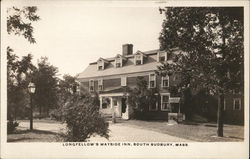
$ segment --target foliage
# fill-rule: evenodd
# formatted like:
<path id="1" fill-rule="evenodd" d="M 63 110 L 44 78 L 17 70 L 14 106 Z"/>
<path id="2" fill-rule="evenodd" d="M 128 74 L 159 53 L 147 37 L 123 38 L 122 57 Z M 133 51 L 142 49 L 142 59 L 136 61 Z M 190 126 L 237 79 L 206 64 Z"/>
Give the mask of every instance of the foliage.
<path id="1" fill-rule="evenodd" d="M 25 114 L 25 109 L 28 104 L 29 106 L 29 96 L 27 91 L 27 87 L 30 80 L 32 76 L 32 70 L 33 72 L 36 68 L 31 62 L 32 58 L 31 54 L 26 55 L 28 56 L 23 56 L 21 60 L 19 60 L 17 55 L 14 54 L 12 49 L 8 47 L 7 50 L 7 94 L 8 98 L 7 99 L 8 119 L 16 119 L 17 115 L 21 116 Z"/>
<path id="2" fill-rule="evenodd" d="M 77 93 L 79 93 L 79 85 L 77 82 L 75 77 L 71 76 L 66 74 L 66 75 L 63 76 L 63 79 L 58 79 L 57 92 L 57 107 L 54 108 L 50 113 L 50 117 L 55 119 L 58 120 L 62 120 L 62 110 L 63 106 L 67 103 L 69 99 L 71 99 L 72 94 Z"/>
<path id="3" fill-rule="evenodd" d="M 132 89 L 130 88 L 125 88 L 124 92 L 125 91 L 130 94 L 130 97 L 128 99 L 129 105 L 133 106 L 134 112 L 135 112 L 134 117 L 136 118 L 140 118 L 140 116 L 141 112 L 145 112 L 150 110 L 149 109 L 150 104 L 155 104 L 158 98 L 154 94 L 158 92 L 157 91 L 154 87 L 154 89 L 148 89 L 148 85 L 146 80 L 143 77 L 139 76 L 136 80 L 136 87 Z"/>
<path id="4" fill-rule="evenodd" d="M 97 134 L 103 137 L 107 138 L 109 137 L 108 132 L 108 124 L 103 117 L 102 118 L 99 112 L 99 101 L 97 96 L 93 97 L 87 96 L 82 96 L 75 94 L 69 99 L 67 103 L 63 108 L 63 118 L 67 125 L 67 133 L 65 136 L 65 140 L 73 142 L 78 141 L 85 141 L 93 135 Z"/>
<path id="5" fill-rule="evenodd" d="M 55 66 L 51 65 L 48 61 L 48 58 L 44 57 L 41 57 L 40 61 L 38 61 L 38 67 L 36 71 L 34 72 L 34 76 L 33 80 L 36 86 L 35 98 L 35 102 L 36 104 L 39 108 L 40 116 L 42 112 L 42 110 L 46 110 L 48 116 L 49 114 L 49 109 L 54 108 L 56 107 L 57 103 L 57 79 L 56 74 L 58 71 L 58 70 Z"/>
<path id="6" fill-rule="evenodd" d="M 7 125 L 7 134 L 9 134 L 13 133 L 16 129 L 16 127 L 20 124 L 16 121 L 10 120 L 8 120 Z"/>
<path id="7" fill-rule="evenodd" d="M 159 37 L 161 49 L 171 52 L 171 48 L 178 48 L 184 52 L 176 56 L 175 63 L 169 64 L 169 62 L 158 68 L 160 73 L 173 73 L 180 72 L 182 76 L 182 86 L 196 88 L 198 89 L 202 87 L 208 89 L 211 93 L 215 94 L 228 91 L 238 87 L 243 87 L 243 18 L 242 20 L 243 9 L 235 7 L 233 8 L 228 7 L 224 8 L 220 7 L 207 8 L 197 7 L 194 8 L 190 7 L 175 7 L 171 8 L 166 8 L 165 14 L 166 18 L 163 23 L 163 28 Z"/>
<path id="8" fill-rule="evenodd" d="M 17 55 L 13 54 L 14 50 L 8 46 L 7 49 L 7 97 L 8 95 L 7 102 L 7 111 L 8 113 L 7 118 L 10 120 L 16 119 L 17 115 L 23 115 L 27 105 L 28 105 L 29 97 L 27 91 L 27 87 L 32 75 L 32 71 L 36 69 L 32 62 L 31 63 L 32 57 L 31 53 L 19 60 Z M 35 43 L 35 40 L 33 36 L 33 28 L 30 22 L 38 21 L 40 18 L 36 15 L 37 7 L 24 7 L 21 9 L 15 8 L 17 7 L 12 7 L 7 10 L 7 30 L 8 34 L 21 35 L 25 38 L 31 43 Z"/>
<path id="9" fill-rule="evenodd" d="M 8 15 L 7 20 L 7 30 L 8 34 L 21 35 L 25 38 L 31 43 L 35 43 L 36 42 L 34 36 L 33 38 L 33 33 L 34 29 L 31 23 L 32 22 L 37 21 L 41 18 L 37 15 L 36 16 L 37 8 L 38 7 L 33 6 L 31 7 L 24 7 L 21 9 L 14 7 L 8 9 L 7 11 Z"/>
<path id="10" fill-rule="evenodd" d="M 244 53 L 243 46 L 243 8 L 235 7 L 174 7 L 168 7 L 170 8 L 160 9 L 164 11 L 166 18 L 163 23 L 163 27 L 159 38 L 161 50 L 165 50 L 173 54 L 174 47 L 182 51 L 175 56 L 172 63 L 165 63 L 161 66 L 158 69 L 159 74 L 170 74 L 181 73 L 182 81 L 179 86 L 183 90 L 191 88 L 197 92 L 198 90 L 203 89 L 207 90 L 211 95 L 220 95 L 222 102 L 223 100 L 223 94 L 237 88 L 243 89 L 243 81 L 244 73 L 243 64 L 244 60 L 243 53 Z"/>

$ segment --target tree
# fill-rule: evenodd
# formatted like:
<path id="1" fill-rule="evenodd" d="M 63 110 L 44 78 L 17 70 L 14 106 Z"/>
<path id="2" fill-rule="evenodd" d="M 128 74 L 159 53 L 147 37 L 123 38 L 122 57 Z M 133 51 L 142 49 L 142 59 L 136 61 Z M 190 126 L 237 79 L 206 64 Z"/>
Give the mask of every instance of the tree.
<path id="1" fill-rule="evenodd" d="M 67 132 L 65 136 L 65 140 L 68 141 L 72 142 L 81 141 L 85 141 L 93 135 L 97 134 L 103 137 L 107 138 L 109 137 L 108 132 L 109 132 L 108 128 L 108 124 L 99 112 L 99 99 L 97 95 L 95 97 L 87 96 L 82 96 L 77 94 L 73 94 L 75 95 L 71 96 L 67 103 L 63 108 L 63 118 L 67 125 Z"/>
<path id="2" fill-rule="evenodd" d="M 204 88 L 211 94 L 218 96 L 218 136 L 223 136 L 223 125 L 222 114 L 223 110 L 222 103 L 224 99 L 224 94 L 234 89 L 239 88 L 243 90 L 244 84 L 243 79 L 244 75 L 243 34 L 243 8 L 237 7 L 175 7 L 168 7 L 170 8 L 159 9 L 165 13 L 166 18 L 163 22 L 162 29 L 159 39 L 160 43 L 160 49 L 172 52 L 173 48 L 177 48 L 183 52 L 175 56 L 174 63 L 165 63 L 157 69 L 160 74 L 166 74 L 180 73 L 182 76 L 182 82 L 180 86 L 185 88 L 189 87 L 196 90 Z"/>
<path id="3" fill-rule="evenodd" d="M 36 42 L 34 36 L 33 38 L 33 33 L 34 29 L 32 26 L 32 22 L 38 21 L 40 18 L 37 14 L 36 16 L 37 8 L 38 7 L 33 6 L 31 7 L 24 7 L 21 9 L 14 7 L 8 9 L 7 11 L 8 15 L 7 18 L 7 30 L 8 34 L 21 35 L 25 38 L 31 43 L 35 43 Z"/>
<path id="4" fill-rule="evenodd" d="M 18 60 L 18 56 L 14 55 L 14 50 L 8 46 L 7 49 L 7 61 L 8 59 L 7 66 L 7 108 L 8 120 L 16 119 L 17 114 L 25 114 L 23 113 L 17 113 L 20 111 L 24 111 L 24 108 L 27 104 L 27 93 L 26 89 L 28 80 L 31 75 L 31 71 L 36 68 L 31 63 L 32 56 L 29 54 L 20 61 Z M 40 17 L 36 15 L 37 7 L 24 7 L 21 9 L 14 7 L 7 9 L 7 34 L 21 35 L 31 43 L 35 43 L 35 40 L 33 36 L 33 28 L 31 23 L 40 19 Z M 7 122 L 10 123 L 12 122 Z"/>
<path id="5" fill-rule="evenodd" d="M 19 57 L 14 54 L 12 49 L 8 47 L 7 50 L 7 61 L 8 59 L 7 66 L 7 92 L 8 98 L 7 97 L 8 112 L 8 119 L 12 119 L 16 120 L 17 115 L 25 114 L 25 109 L 29 102 L 29 98 L 27 90 L 27 87 L 32 75 L 32 70 L 33 72 L 36 68 L 31 62 L 32 57 L 29 53 L 27 56 L 23 56 L 21 60 L 17 59 Z"/>
<path id="6" fill-rule="evenodd" d="M 130 94 L 130 98 L 128 98 L 129 105 L 132 105 L 134 110 L 134 116 L 135 118 L 144 119 L 145 114 L 142 113 L 149 111 L 149 108 L 150 104 L 155 104 L 157 101 L 158 100 L 156 96 L 155 95 L 157 92 L 156 88 L 148 89 L 148 85 L 146 80 L 143 77 L 139 76 L 136 80 L 136 87 L 131 89 L 131 88 L 126 87 L 124 90 L 124 92 L 126 92 Z"/>
<path id="7" fill-rule="evenodd" d="M 51 117 L 57 120 L 62 120 L 62 110 L 65 105 L 71 98 L 73 94 L 78 93 L 77 91 L 78 91 L 80 86 L 79 85 L 76 81 L 76 78 L 67 74 L 63 76 L 63 79 L 58 79 L 57 92 L 57 104 L 54 110 L 51 111 L 50 114 Z"/>
<path id="8" fill-rule="evenodd" d="M 58 71 L 58 69 L 49 63 L 47 57 L 41 57 L 40 61 L 38 61 L 38 67 L 36 71 L 34 72 L 34 76 L 33 80 L 36 86 L 35 98 L 35 102 L 39 109 L 40 117 L 42 113 L 42 109 L 44 109 L 46 112 L 48 116 L 49 114 L 49 110 L 52 108 L 56 107 L 57 103 L 57 79 L 56 74 Z"/>

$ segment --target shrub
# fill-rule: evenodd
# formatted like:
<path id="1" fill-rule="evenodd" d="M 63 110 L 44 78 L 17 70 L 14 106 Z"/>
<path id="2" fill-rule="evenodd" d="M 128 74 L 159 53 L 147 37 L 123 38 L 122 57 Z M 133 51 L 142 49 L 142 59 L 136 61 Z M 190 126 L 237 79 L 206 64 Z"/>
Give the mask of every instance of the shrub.
<path id="1" fill-rule="evenodd" d="M 13 133 L 16 129 L 16 128 L 19 124 L 17 121 L 9 120 L 7 122 L 7 133 L 9 134 Z"/>
<path id="2" fill-rule="evenodd" d="M 49 115 L 51 119 L 56 119 L 54 120 L 61 121 L 62 119 L 62 110 L 60 109 L 52 109 L 54 110 L 50 111 Z"/>
<path id="3" fill-rule="evenodd" d="M 95 97 L 74 95 L 67 103 L 63 108 L 63 120 L 66 122 L 67 126 L 67 132 L 65 135 L 65 140 L 68 141 L 72 142 L 81 141 L 85 141 L 93 135 L 97 134 L 103 137 L 107 138 L 109 137 L 108 132 L 108 124 L 102 116 L 100 115 L 99 110 L 99 101 L 97 97 Z"/>

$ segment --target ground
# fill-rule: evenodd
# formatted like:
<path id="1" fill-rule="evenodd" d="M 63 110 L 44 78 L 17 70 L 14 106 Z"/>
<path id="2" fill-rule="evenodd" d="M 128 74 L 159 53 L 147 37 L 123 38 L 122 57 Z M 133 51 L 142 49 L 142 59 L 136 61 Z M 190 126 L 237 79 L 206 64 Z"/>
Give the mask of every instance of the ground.
<path id="1" fill-rule="evenodd" d="M 244 135 L 244 126 L 228 125 L 224 125 L 224 133 L 225 137 L 216 137 L 216 124 L 212 123 L 203 123 L 199 124 L 195 123 L 175 124 L 170 124 L 166 122 L 162 121 L 149 121 L 131 120 L 125 121 L 120 119 L 116 124 L 110 123 L 109 130 L 110 128 L 110 136 L 109 140 L 96 136 L 91 137 L 88 141 L 116 141 L 139 142 L 194 142 L 198 141 L 203 142 L 228 141 L 243 141 Z M 48 120 L 34 120 L 34 130 L 29 132 L 29 121 L 25 120 L 18 122 L 20 122 L 16 133 L 8 135 L 8 142 L 62 142 L 63 140 L 59 134 L 65 132 L 66 125 L 56 121 Z"/>

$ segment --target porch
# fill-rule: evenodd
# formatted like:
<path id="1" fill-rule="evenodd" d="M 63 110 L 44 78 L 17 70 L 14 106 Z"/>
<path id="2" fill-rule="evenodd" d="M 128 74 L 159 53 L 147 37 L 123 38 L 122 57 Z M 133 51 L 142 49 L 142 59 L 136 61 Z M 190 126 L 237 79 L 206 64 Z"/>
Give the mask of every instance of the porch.
<path id="1" fill-rule="evenodd" d="M 101 94 L 99 95 L 100 101 L 100 112 L 105 115 L 110 115 L 112 116 L 114 112 L 115 117 L 121 118 L 124 119 L 129 119 L 129 112 L 128 95 L 126 95 L 123 93 L 110 93 L 106 94 Z"/>

